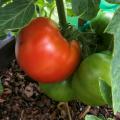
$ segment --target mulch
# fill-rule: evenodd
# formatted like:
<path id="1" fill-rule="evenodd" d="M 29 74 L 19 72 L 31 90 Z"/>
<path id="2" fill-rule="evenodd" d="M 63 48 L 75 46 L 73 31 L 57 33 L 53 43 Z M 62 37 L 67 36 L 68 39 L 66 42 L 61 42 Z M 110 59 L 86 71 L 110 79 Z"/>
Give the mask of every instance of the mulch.
<path id="1" fill-rule="evenodd" d="M 0 71 L 0 78 L 4 87 L 4 91 L 0 98 L 0 120 L 83 120 L 86 114 L 90 114 L 103 117 L 106 118 L 113 118 L 116 120 L 120 120 L 120 116 L 119 114 L 115 117 L 113 114 L 112 108 L 111 108 L 108 106 L 107 105 L 99 107 L 92 107 L 79 102 L 80 101 L 71 101 L 67 103 L 63 102 L 58 102 L 53 100 L 44 94 L 44 93 L 39 87 L 38 83 L 35 81 L 29 79 L 22 70 L 21 71 L 15 60 L 13 60 L 13 61 L 9 67 L 7 69 Z"/>

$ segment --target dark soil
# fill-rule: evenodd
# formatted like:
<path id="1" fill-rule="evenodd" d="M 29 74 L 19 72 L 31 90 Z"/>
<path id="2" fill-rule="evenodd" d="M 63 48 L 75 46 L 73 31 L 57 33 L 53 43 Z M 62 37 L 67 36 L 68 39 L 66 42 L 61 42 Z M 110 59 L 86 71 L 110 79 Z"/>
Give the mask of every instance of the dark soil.
<path id="1" fill-rule="evenodd" d="M 2 81 L 4 87 L 4 91 L 1 97 L 0 98 L 0 120 L 82 120 L 86 114 L 90 114 L 98 116 L 102 116 L 106 118 L 113 118 L 117 120 L 120 120 L 119 115 L 115 118 L 113 114 L 113 112 L 111 108 L 107 106 L 95 107 L 91 107 L 83 104 L 77 101 L 71 101 L 67 103 L 62 102 L 58 102 L 53 100 L 46 96 L 42 90 L 40 90 L 40 89 L 37 82 L 31 80 L 25 75 L 23 71 L 22 72 L 16 63 L 15 59 L 8 68 L 8 69 L 5 70 L 0 72 L 0 77 Z"/>

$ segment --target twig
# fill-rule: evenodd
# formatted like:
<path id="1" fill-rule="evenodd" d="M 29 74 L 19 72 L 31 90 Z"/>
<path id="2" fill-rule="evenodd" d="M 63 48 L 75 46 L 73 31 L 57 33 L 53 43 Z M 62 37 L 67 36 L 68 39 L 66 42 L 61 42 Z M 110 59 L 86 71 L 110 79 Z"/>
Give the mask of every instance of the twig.
<path id="1" fill-rule="evenodd" d="M 68 119 L 71 120 L 72 120 L 72 119 L 69 107 L 68 102 L 60 102 L 57 107 L 59 108 L 57 109 L 63 110 L 61 108 L 62 104 L 64 106 L 64 110 L 68 115 Z"/>
<path id="2" fill-rule="evenodd" d="M 73 120 L 72 119 L 69 107 L 68 102 L 65 103 L 67 110 L 69 120 Z"/>
<path id="3" fill-rule="evenodd" d="M 23 120 L 24 109 L 23 111 L 22 109 L 21 113 L 20 120 Z"/>
<path id="4" fill-rule="evenodd" d="M 81 119 L 84 118 L 86 114 L 90 111 L 91 107 L 92 106 L 87 106 L 84 112 L 79 115 L 80 120 Z"/>

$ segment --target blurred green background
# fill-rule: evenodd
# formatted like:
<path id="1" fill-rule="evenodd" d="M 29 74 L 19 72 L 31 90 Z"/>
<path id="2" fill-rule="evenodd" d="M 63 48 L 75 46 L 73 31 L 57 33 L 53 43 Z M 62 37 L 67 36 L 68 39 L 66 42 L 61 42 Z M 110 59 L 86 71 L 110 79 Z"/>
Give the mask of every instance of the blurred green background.
<path id="1" fill-rule="evenodd" d="M 99 5 L 100 9 L 101 9 L 105 11 L 113 12 L 120 6 L 116 4 L 111 4 L 105 1 L 106 0 L 101 0 L 100 7 Z M 81 31 L 85 28 L 84 27 L 87 27 L 87 25 L 83 26 L 82 27 L 84 28 L 81 28 L 81 26 L 78 26 L 78 18 L 80 17 L 77 16 L 73 17 L 67 16 L 67 21 L 71 24 L 77 28 Z"/>

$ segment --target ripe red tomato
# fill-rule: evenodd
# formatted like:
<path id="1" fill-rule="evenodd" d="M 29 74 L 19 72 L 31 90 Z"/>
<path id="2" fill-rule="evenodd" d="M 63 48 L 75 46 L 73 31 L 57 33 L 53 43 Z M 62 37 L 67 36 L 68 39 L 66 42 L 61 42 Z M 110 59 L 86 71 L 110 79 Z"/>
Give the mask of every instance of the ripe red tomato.
<path id="1" fill-rule="evenodd" d="M 80 60 L 80 46 L 77 41 L 74 40 L 69 42 L 62 36 L 58 28 L 54 22 L 48 18 L 41 17 L 33 20 L 25 27 L 20 31 L 16 44 L 15 53 L 16 51 L 16 56 L 18 63 L 20 66 L 28 75 L 29 76 L 35 80 L 40 82 L 47 83 L 62 81 L 64 80 L 72 74 L 78 65 Z"/>

